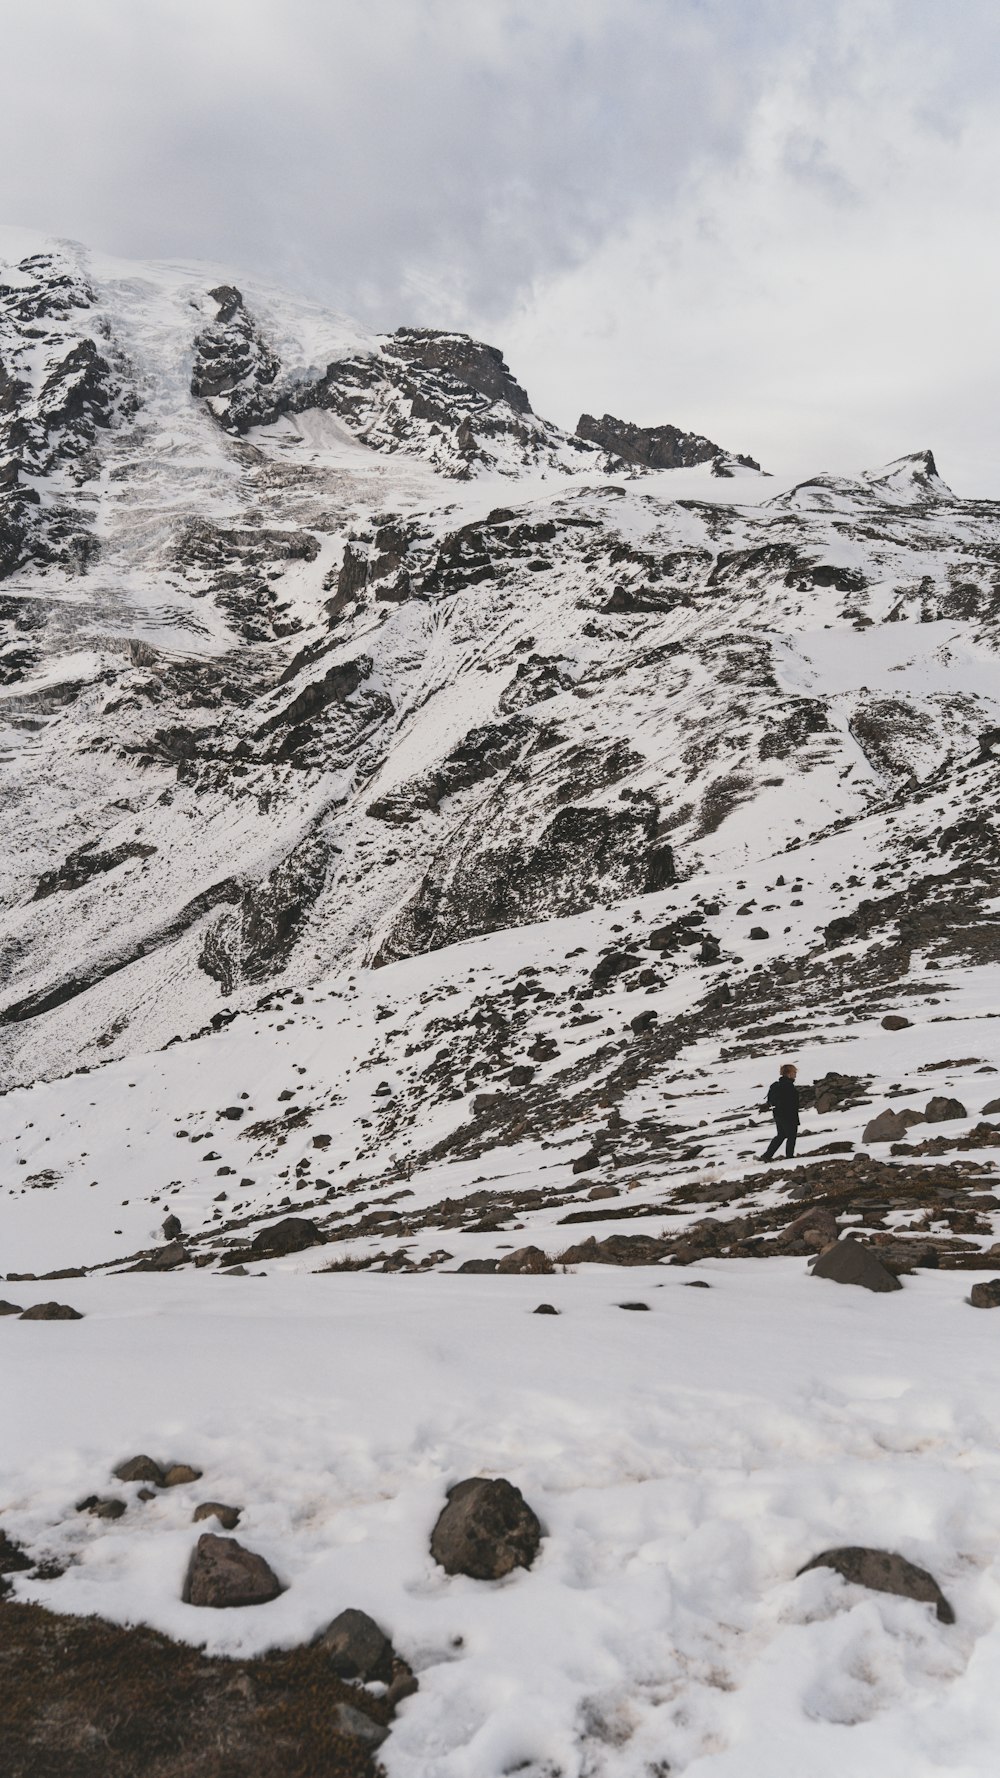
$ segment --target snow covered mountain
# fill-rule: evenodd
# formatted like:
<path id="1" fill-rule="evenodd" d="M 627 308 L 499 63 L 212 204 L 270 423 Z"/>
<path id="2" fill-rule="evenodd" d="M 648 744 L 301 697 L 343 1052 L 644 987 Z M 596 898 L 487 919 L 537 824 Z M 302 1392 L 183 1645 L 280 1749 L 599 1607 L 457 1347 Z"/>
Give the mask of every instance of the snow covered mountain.
<path id="1" fill-rule="evenodd" d="M 373 1589 L 422 1681 L 382 1754 L 398 1778 L 757 1772 L 746 1742 L 768 1718 L 767 1665 L 823 1616 L 796 1726 L 767 1772 L 885 1771 L 882 1722 L 900 1771 L 921 1770 L 934 1734 L 899 1725 L 942 1699 L 990 1746 L 989 1708 L 973 1674 L 976 1637 L 998 1646 L 985 1482 L 1000 1459 L 974 1404 L 998 1380 L 961 1301 L 966 1271 L 999 1266 L 996 988 L 1000 969 L 1000 506 L 953 495 L 925 449 L 858 476 L 817 473 L 788 486 L 697 432 L 584 415 L 574 435 L 539 418 L 498 350 L 458 334 L 406 327 L 384 336 L 213 267 L 125 263 L 8 232 L 0 288 L 0 1203 L 0 1261 L 17 1301 L 42 1300 L 68 1271 L 90 1335 L 98 1343 L 153 1301 L 171 1329 L 190 1316 L 160 1411 L 130 1372 L 119 1417 L 77 1429 L 61 1479 L 42 1474 L 59 1418 L 0 1465 L 0 1520 L 60 1572 L 18 1583 L 24 1596 L 205 1641 L 204 1619 L 151 1567 L 135 1501 L 120 1527 L 68 1519 L 65 1504 L 116 1446 L 189 1430 L 218 1487 L 258 1489 L 261 1530 L 299 1577 L 266 1611 L 212 1614 L 211 1647 L 232 1654 L 293 1643 L 322 1622 L 320 1574 L 363 1588 L 369 1536 L 397 1552 L 443 1480 L 515 1463 L 543 1498 L 562 1568 L 533 1595 L 545 1658 L 510 1587 L 505 1624 L 471 1602 L 460 1633 L 489 1652 L 457 1658 L 455 1602 L 417 1565 Z M 963 1629 L 862 1615 L 839 1648 L 834 1583 L 795 1575 L 820 1544 L 891 1541 L 907 1489 L 906 1550 L 945 1575 Z M 768 1292 L 807 1328 L 824 1291 L 803 1262 L 848 1229 L 863 1237 L 907 1295 L 835 1307 L 784 1370 L 783 1329 L 748 1332 Z M 297 1317 L 343 1342 L 365 1329 L 349 1407 L 368 1442 L 355 1463 L 321 1432 Z M 784 1052 L 801 1061 L 807 1156 L 780 1175 L 761 1171 L 756 1109 Z M 682 1605 L 668 1637 L 645 1585 L 661 1513 L 730 1578 L 729 1599 L 674 1572 Z M 607 1267 L 625 1265 L 648 1309 L 657 1379 L 676 1358 L 681 1379 L 651 1406 L 633 1336 L 604 1330 Z M 585 1331 L 544 1384 L 518 1322 L 541 1289 L 567 1317 L 587 1303 Z M 266 1338 L 228 1292 L 250 1289 L 310 1398 L 298 1427 L 282 1406 Z M 315 1508 L 323 1466 L 336 1470 L 339 1512 L 356 1488 L 358 1558 L 346 1561 L 342 1519 Z M 227 1419 L 197 1367 L 220 1340 L 233 1409 Z M 401 1430 L 384 1464 L 370 1404 L 385 1387 Z M 937 1439 L 950 1480 L 935 1491 L 908 1456 Z M 919 1393 L 921 1311 L 933 1329 L 933 1402 Z M 686 1270 L 740 1301 L 707 1319 Z M 191 1538 L 163 1501 L 149 1510 L 179 1553 Z M 655 1673 L 620 1625 L 652 1625 Z M 400 1353 L 409 1339 L 426 1408 L 421 1422 Z M 503 1407 L 496 1422 L 472 1398 L 487 1373 Z M 572 1589 L 598 1601 L 574 1645 Z M 495 1366 L 507 1340 L 523 1389 L 510 1393 Z M 236 1415 L 265 1426 L 262 1449 L 249 1454 Z M 495 1689 L 531 1699 L 524 1732 Z M 885 1106 L 904 1116 L 860 1144 L 869 1119 Z M 870 1726 L 848 1759 L 834 1728 Z M 689 1384 L 712 1398 L 701 1419 L 684 1405 Z M 657 1512 L 628 1505 L 649 1481 Z M 695 1499 L 707 1450 L 716 1480 Z"/>

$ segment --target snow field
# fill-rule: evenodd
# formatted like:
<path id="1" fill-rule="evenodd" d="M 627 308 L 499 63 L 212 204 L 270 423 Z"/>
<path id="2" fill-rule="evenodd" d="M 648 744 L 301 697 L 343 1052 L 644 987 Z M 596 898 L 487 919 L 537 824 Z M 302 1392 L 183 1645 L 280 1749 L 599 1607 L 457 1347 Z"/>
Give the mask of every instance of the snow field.
<path id="1" fill-rule="evenodd" d="M 219 1653 L 247 1654 L 308 1639 L 347 1604 L 371 1611 L 418 1673 L 421 1690 L 403 1706 L 384 1753 L 390 1778 L 491 1778 L 503 1771 L 638 1778 L 656 1770 L 738 1778 L 989 1772 L 1000 1718 L 993 1678 L 1000 1649 L 1000 1436 L 995 1415 L 1000 1359 L 989 1318 L 967 1309 L 962 1275 L 921 1273 L 888 1299 L 810 1279 L 802 1260 L 705 1263 L 690 1271 L 596 1268 L 546 1279 L 426 1277 L 127 1278 L 74 1280 L 56 1288 L 86 1314 L 82 1323 L 0 1323 L 3 1527 L 35 1552 L 71 1562 L 61 1580 L 17 1583 L 17 1594 L 67 1611 L 148 1624 Z M 449 1484 L 477 1473 L 507 1475 L 539 1513 L 546 1534 L 535 1568 L 494 1584 L 447 1578 L 428 1555 L 428 1537 Z M 180 1602 L 196 1501 L 214 1497 L 246 1508 L 237 1536 L 271 1562 L 288 1589 L 270 1606 L 213 1613 Z M 821 1549 L 852 1541 L 898 1550 L 932 1571 L 958 1614 L 955 1626 L 939 1625 L 930 1607 L 850 1587 L 828 1570 L 794 1574 Z M 202 1467 L 204 1479 L 141 1504 L 110 1470 L 137 1451 Z M 76 1500 L 95 1491 L 129 1499 L 126 1516 L 111 1524 L 73 1513 Z M 44 1298 L 53 1286 L 17 1285 L 18 1301 Z M 558 1318 L 531 1314 L 539 1300 L 555 1304 Z M 620 1301 L 645 1300 L 649 1312 L 623 1312 Z"/>

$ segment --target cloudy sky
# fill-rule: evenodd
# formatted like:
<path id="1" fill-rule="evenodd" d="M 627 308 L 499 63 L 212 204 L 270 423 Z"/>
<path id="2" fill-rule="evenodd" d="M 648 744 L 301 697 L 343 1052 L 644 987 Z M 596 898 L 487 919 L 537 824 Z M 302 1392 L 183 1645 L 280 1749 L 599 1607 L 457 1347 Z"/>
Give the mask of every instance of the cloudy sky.
<path id="1" fill-rule="evenodd" d="M 776 468 L 858 468 L 928 444 L 956 490 L 1000 497 L 1000 324 L 997 189 L 1000 166 L 1000 6 L 988 0 L 510 0 L 30 0 L 1 0 L 6 78 L 0 121 L 0 220 L 78 238 L 123 256 L 209 258 L 319 297 L 367 322 L 458 325 L 500 344 L 538 410 L 572 427 L 581 409 L 691 426 Z"/>

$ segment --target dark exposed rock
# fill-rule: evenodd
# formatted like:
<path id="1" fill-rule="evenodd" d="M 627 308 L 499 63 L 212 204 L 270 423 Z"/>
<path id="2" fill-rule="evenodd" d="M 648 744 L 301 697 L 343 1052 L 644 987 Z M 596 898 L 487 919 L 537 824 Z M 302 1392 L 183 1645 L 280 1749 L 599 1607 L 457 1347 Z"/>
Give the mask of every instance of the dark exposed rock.
<path id="1" fill-rule="evenodd" d="M 36 1304 L 22 1311 L 19 1318 L 33 1320 L 73 1320 L 83 1318 L 82 1313 L 67 1305 L 51 1301 Z"/>
<path id="2" fill-rule="evenodd" d="M 340 1613 L 317 1639 L 318 1645 L 328 1653 L 332 1669 L 340 1678 L 365 1682 L 378 1681 L 388 1684 L 393 1676 L 394 1652 L 390 1640 L 368 1614 L 355 1608 L 347 1608 Z"/>
<path id="3" fill-rule="evenodd" d="M 910 1028 L 913 1023 L 910 1019 L 902 1015 L 888 1014 L 882 1018 L 881 1023 L 883 1029 L 893 1031 Z"/>
<path id="4" fill-rule="evenodd" d="M 862 1140 L 866 1143 L 891 1142 L 901 1140 L 911 1126 L 925 1121 L 924 1115 L 909 1108 L 898 1111 L 888 1108 L 867 1123 L 863 1132 Z"/>
<path id="5" fill-rule="evenodd" d="M 973 1306 L 984 1308 L 1000 1307 L 1000 1277 L 979 1282 L 972 1286 L 970 1293 L 970 1301 Z"/>
<path id="6" fill-rule="evenodd" d="M 642 1301 L 637 1300 L 619 1303 L 617 1306 L 623 1310 L 638 1311 L 649 1311 L 649 1305 Z"/>
<path id="7" fill-rule="evenodd" d="M 172 1213 L 166 1217 L 161 1227 L 161 1231 L 165 1239 L 171 1242 L 176 1240 L 182 1234 L 182 1226 L 179 1218 Z"/>
<path id="8" fill-rule="evenodd" d="M 986 1116 L 1000 1114 L 1000 1099 L 993 1099 L 983 1106 L 981 1115 Z"/>
<path id="9" fill-rule="evenodd" d="M 672 849 L 658 836 L 656 808 L 628 805 L 618 808 L 564 806 L 540 833 L 511 838 L 509 821 L 505 820 L 503 834 L 484 835 L 481 846 L 452 858 L 447 852 L 425 877 L 417 893 L 398 918 L 378 954 L 380 963 L 430 950 L 469 936 L 578 912 L 598 901 L 655 890 L 675 880 Z"/>
<path id="10" fill-rule="evenodd" d="M 813 1103 L 819 1115 L 850 1106 L 863 1097 L 867 1083 L 859 1077 L 829 1071 L 813 1083 Z M 800 1098 L 805 1097 L 800 1088 Z"/>
<path id="11" fill-rule="evenodd" d="M 450 1574 L 464 1574 L 476 1579 L 493 1580 L 501 1578 L 517 1567 L 531 1567 L 541 1540 L 541 1525 L 517 1488 L 505 1479 L 468 1478 L 448 1490 L 447 1503 L 439 1516 L 431 1536 L 431 1555 Z"/>
<path id="12" fill-rule="evenodd" d="M 185 1602 L 197 1606 L 216 1608 L 229 1608 L 263 1604 L 275 1599 L 282 1591 L 281 1584 L 263 1557 L 247 1549 L 234 1539 L 207 1533 L 200 1536 L 192 1556 L 182 1595 Z"/>
<path id="13" fill-rule="evenodd" d="M 640 1035 L 651 1027 L 658 1019 L 658 1013 L 653 1009 L 649 1009 L 634 1016 L 630 1021 L 630 1027 L 636 1035 Z"/>
<path id="14" fill-rule="evenodd" d="M 162 1485 L 166 1488 L 185 1485 L 200 1479 L 203 1472 L 197 1467 L 183 1463 L 175 1463 L 167 1467 L 164 1472 Z"/>
<path id="15" fill-rule="evenodd" d="M 561 1312 L 555 1306 L 548 1303 L 540 1303 L 533 1311 L 534 1314 L 551 1315 L 557 1315 Z"/>
<path id="16" fill-rule="evenodd" d="M 224 1530 L 231 1531 L 237 1529 L 243 1508 L 214 1501 L 207 1501 L 196 1506 L 192 1515 L 192 1522 L 200 1522 L 215 1517 Z"/>
<path id="17" fill-rule="evenodd" d="M 315 1222 L 308 1218 L 289 1216 L 260 1230 L 251 1243 L 251 1252 L 257 1258 L 275 1257 L 303 1250 L 321 1243 L 324 1238 Z"/>
<path id="18" fill-rule="evenodd" d="M 135 1272 L 159 1272 L 171 1270 L 188 1262 L 191 1256 L 183 1240 L 169 1240 L 163 1248 L 152 1251 L 128 1269 Z"/>
<path id="19" fill-rule="evenodd" d="M 19 1316 L 23 1314 L 23 1307 L 6 1300 L 0 1300 L 0 1317 L 12 1315 L 17 1315 Z"/>
<path id="20" fill-rule="evenodd" d="M 847 1284 L 857 1285 L 875 1292 L 887 1292 L 899 1290 L 901 1286 L 899 1279 L 885 1267 L 872 1249 L 866 1247 L 850 1236 L 844 1236 L 820 1253 L 812 1268 L 812 1276 Z"/>
<path id="21" fill-rule="evenodd" d="M 935 1123 L 966 1118 L 968 1114 L 964 1105 L 956 1099 L 941 1095 L 932 1098 L 925 1107 L 924 1116 L 927 1122 Z"/>
<path id="22" fill-rule="evenodd" d="M 42 899 L 58 891 L 71 891 L 83 886 L 94 877 L 108 872 L 132 859 L 145 860 L 157 854 L 157 847 L 139 842 L 126 842 L 106 853 L 94 850 L 95 842 L 88 842 L 85 846 L 70 854 L 58 868 L 44 873 L 39 879 L 34 892 L 33 900 Z"/>
<path id="23" fill-rule="evenodd" d="M 671 1243 L 667 1240 L 643 1235 L 627 1236 L 614 1235 L 600 1241 L 593 1236 L 565 1250 L 556 1260 L 561 1265 L 573 1265 L 585 1263 L 598 1263 L 616 1265 L 646 1265 L 656 1263 L 670 1252 Z"/>
<path id="24" fill-rule="evenodd" d="M 502 1274 L 551 1274 L 556 1268 L 545 1252 L 536 1246 L 527 1246 L 507 1254 L 497 1263 L 497 1273 Z"/>
<path id="25" fill-rule="evenodd" d="M 147 1455 L 141 1454 L 124 1461 L 115 1467 L 112 1474 L 121 1482 L 149 1482 L 160 1488 L 164 1485 L 164 1474 L 161 1466 Z"/>
<path id="26" fill-rule="evenodd" d="M 611 454 L 627 462 L 662 469 L 689 467 L 726 455 L 721 448 L 702 436 L 685 432 L 671 425 L 643 428 L 606 414 L 600 420 L 586 413 L 581 416 L 576 429 L 576 436 L 599 445 Z M 736 460 L 754 469 L 760 467 L 749 458 L 740 457 Z"/>
<path id="27" fill-rule="evenodd" d="M 831 1567 L 850 1583 L 935 1605 L 938 1620 L 949 1625 L 955 1622 L 955 1613 L 934 1578 L 926 1571 L 898 1554 L 859 1546 L 845 1546 L 824 1551 L 797 1571 L 799 1575 L 820 1567 Z"/>

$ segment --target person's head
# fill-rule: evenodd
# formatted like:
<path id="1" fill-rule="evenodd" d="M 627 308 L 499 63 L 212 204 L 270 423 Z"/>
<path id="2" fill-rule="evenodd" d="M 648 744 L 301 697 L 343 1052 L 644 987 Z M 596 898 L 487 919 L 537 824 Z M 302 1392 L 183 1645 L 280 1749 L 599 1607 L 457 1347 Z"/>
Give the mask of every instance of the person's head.
<path id="1" fill-rule="evenodd" d="M 797 1069 L 796 1065 L 789 1063 L 781 1064 L 780 1071 L 780 1077 L 792 1080 L 796 1079 Z"/>

